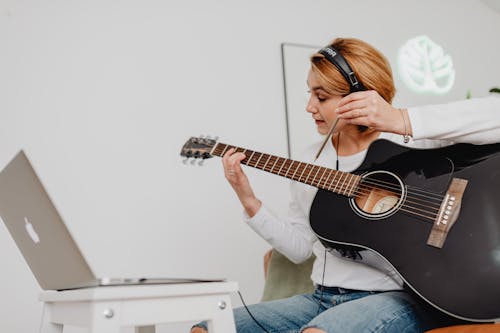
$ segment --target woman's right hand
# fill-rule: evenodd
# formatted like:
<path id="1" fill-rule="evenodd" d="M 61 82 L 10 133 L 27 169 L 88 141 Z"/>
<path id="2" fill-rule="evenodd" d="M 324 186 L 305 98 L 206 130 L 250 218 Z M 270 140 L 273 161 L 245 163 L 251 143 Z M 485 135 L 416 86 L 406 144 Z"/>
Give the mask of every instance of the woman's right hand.
<path id="1" fill-rule="evenodd" d="M 235 152 L 235 148 L 231 148 L 223 155 L 222 161 L 224 169 L 224 173 L 226 178 L 236 193 L 246 212 L 251 218 L 257 213 L 261 206 L 261 200 L 257 199 L 251 187 L 247 177 L 241 167 L 241 161 L 245 159 L 246 155 L 240 152 Z"/>

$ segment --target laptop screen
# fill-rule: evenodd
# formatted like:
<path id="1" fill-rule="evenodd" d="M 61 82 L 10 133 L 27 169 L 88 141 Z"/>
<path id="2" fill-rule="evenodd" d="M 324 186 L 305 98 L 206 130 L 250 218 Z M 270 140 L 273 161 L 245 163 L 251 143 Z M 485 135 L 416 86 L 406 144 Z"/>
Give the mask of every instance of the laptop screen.
<path id="1" fill-rule="evenodd" d="M 24 152 L 20 151 L 13 159 L 0 173 L 0 215 L 42 289 L 65 289 L 83 285 L 95 280 L 95 276 L 77 246 L 35 172 Z"/>

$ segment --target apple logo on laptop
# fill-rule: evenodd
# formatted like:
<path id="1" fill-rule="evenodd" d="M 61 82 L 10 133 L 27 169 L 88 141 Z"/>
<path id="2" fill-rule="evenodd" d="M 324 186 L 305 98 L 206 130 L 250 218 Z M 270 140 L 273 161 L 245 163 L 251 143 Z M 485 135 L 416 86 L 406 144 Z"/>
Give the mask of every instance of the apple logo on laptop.
<path id="1" fill-rule="evenodd" d="M 40 241 L 40 239 L 32 224 L 29 221 L 27 217 L 24 217 L 25 225 L 27 232 L 35 244 L 38 244 Z"/>

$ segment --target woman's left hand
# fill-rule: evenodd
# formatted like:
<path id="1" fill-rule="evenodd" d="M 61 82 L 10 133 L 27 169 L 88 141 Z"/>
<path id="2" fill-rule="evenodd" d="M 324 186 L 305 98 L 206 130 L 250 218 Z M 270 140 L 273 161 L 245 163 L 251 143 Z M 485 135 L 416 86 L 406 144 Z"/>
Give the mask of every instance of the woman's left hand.
<path id="1" fill-rule="evenodd" d="M 358 125 L 363 125 L 382 132 L 390 132 L 405 135 L 403 134 L 411 135 L 411 125 L 407 114 L 407 110 L 403 109 L 403 116 L 400 110 L 387 103 L 376 91 L 370 90 L 351 93 L 339 101 L 336 112 L 339 118 L 343 119 L 346 123 Z M 404 115 L 406 122 L 406 129 L 403 117 Z"/>

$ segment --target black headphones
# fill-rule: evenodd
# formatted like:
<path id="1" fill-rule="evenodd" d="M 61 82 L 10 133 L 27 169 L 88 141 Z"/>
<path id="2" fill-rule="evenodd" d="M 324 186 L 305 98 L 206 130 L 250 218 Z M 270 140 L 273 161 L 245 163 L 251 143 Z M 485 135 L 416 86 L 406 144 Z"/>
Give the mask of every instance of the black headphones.
<path id="1" fill-rule="evenodd" d="M 340 72 L 344 77 L 350 86 L 350 92 L 362 91 L 367 89 L 359 82 L 354 72 L 350 66 L 347 61 L 342 55 L 341 53 L 336 50 L 333 46 L 326 46 L 317 52 L 324 55 L 327 60 L 337 67 Z"/>

